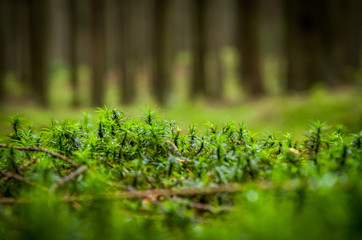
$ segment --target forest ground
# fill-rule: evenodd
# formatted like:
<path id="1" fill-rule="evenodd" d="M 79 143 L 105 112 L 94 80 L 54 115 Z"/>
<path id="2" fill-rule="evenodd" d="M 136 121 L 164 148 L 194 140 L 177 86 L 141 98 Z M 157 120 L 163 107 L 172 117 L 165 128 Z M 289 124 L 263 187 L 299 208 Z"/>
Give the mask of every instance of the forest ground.
<path id="1" fill-rule="evenodd" d="M 342 124 L 351 131 L 360 131 L 362 124 L 362 98 L 360 87 L 342 88 L 331 90 L 320 88 L 314 90 L 309 93 L 302 93 L 286 96 L 267 96 L 259 99 L 246 101 L 245 100 L 235 101 L 205 101 L 201 100 L 194 102 L 188 101 L 159 109 L 163 119 L 174 120 L 185 129 L 192 123 L 199 129 L 204 129 L 207 122 L 219 125 L 228 121 L 240 122 L 244 121 L 246 125 L 249 129 L 260 132 L 268 131 L 285 133 L 290 132 L 297 136 L 301 136 L 303 133 L 301 129 L 308 129 L 310 122 L 314 120 L 326 121 L 330 124 Z M 49 127 L 51 119 L 64 120 L 80 120 L 85 112 L 96 118 L 96 109 L 88 107 L 72 108 L 63 101 L 59 101 L 46 109 L 39 108 L 30 103 L 20 104 L 15 100 L 0 108 L 0 135 L 3 136 L 9 132 L 9 116 L 16 113 L 20 113 L 30 122 L 34 123 L 36 128 Z M 133 117 L 141 116 L 146 107 L 157 108 L 156 104 L 149 104 L 139 103 L 131 106 L 121 106 L 113 104 L 107 106 L 118 108 Z M 63 96 L 59 94 L 52 97 L 56 100 L 60 98 L 70 98 L 70 96 Z"/>

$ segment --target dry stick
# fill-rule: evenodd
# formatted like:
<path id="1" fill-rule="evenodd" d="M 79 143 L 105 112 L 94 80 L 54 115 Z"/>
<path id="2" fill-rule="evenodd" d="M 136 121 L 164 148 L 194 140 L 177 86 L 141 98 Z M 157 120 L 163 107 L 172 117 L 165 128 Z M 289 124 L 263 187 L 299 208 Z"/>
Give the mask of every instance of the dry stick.
<path id="1" fill-rule="evenodd" d="M 98 199 L 118 200 L 121 199 L 133 199 L 137 198 L 141 199 L 146 198 L 151 199 L 155 199 L 162 196 L 186 196 L 205 195 L 209 195 L 221 193 L 235 193 L 243 190 L 245 188 L 239 184 L 228 184 L 226 185 L 221 185 L 213 187 L 196 188 L 194 187 L 189 188 L 169 189 L 159 189 L 141 190 L 129 192 L 117 192 L 111 195 L 97 196 L 86 195 L 80 196 L 64 196 L 62 201 L 66 202 L 83 201 Z M 27 202 L 27 199 L 19 199 L 11 198 L 13 199 L 4 198 L 0 198 L 0 202 L 14 203 L 21 202 Z M 268 182 L 260 182 L 258 185 L 259 188 L 264 189 L 270 189 L 274 187 Z M 293 189 L 293 187 L 285 185 L 285 189 Z M 66 178 L 70 179 L 69 174 Z M 76 175 L 74 171 L 74 177 Z"/>
<path id="2" fill-rule="evenodd" d="M 219 206 L 215 207 L 210 204 L 201 203 L 197 202 L 192 202 L 186 205 L 188 206 L 188 207 L 196 210 L 202 212 L 211 212 L 216 211 L 220 212 L 231 211 L 233 208 L 230 206 Z M 181 198 L 175 197 L 171 197 L 172 201 L 176 201 L 174 202 L 180 201 Z M 158 204 L 157 200 L 156 203 L 157 204 Z"/>
<path id="3" fill-rule="evenodd" d="M 20 170 L 24 169 L 37 162 L 37 158 L 32 158 L 31 160 L 25 163 L 18 168 L 18 170 Z"/>
<path id="4" fill-rule="evenodd" d="M 5 176 L 8 179 L 12 178 L 25 183 L 29 185 L 34 186 L 42 190 L 44 190 L 46 189 L 42 187 L 27 179 L 17 174 L 11 172 L 3 171 L 5 170 L 0 170 L 0 174 Z"/>
<path id="5" fill-rule="evenodd" d="M 53 151 L 46 149 L 43 148 L 30 146 L 31 147 L 13 146 L 4 144 L 0 144 L 0 147 L 5 148 L 11 148 L 19 150 L 28 151 L 35 151 L 47 153 L 68 163 L 74 167 L 77 168 L 80 166 L 67 157 L 63 155 Z"/>
<path id="6" fill-rule="evenodd" d="M 219 193 L 230 193 L 242 190 L 241 189 L 241 185 L 230 184 L 228 185 L 221 185 L 214 187 L 195 188 L 193 187 L 189 188 L 171 189 L 157 189 L 143 190 L 128 192 L 120 192 L 116 193 L 116 197 L 121 198 L 126 198 L 130 199 L 135 198 L 140 198 L 151 197 L 153 198 L 163 196 L 181 196 L 204 195 L 209 195 Z"/>
<path id="7" fill-rule="evenodd" d="M 4 182 L 9 180 L 10 179 L 12 178 L 8 176 L 6 177 L 5 177 L 1 179 L 0 178 L 0 182 Z"/>
<path id="8" fill-rule="evenodd" d="M 233 193 L 242 190 L 242 186 L 234 184 L 233 185 L 222 185 L 214 187 L 196 188 L 191 188 L 169 189 L 157 189 L 143 190 L 128 192 L 116 192 L 115 194 L 102 196 L 92 196 L 88 195 L 80 196 L 64 196 L 62 201 L 66 202 L 83 201 L 91 200 L 96 199 L 106 199 L 110 200 L 115 199 L 117 200 L 122 199 L 133 199 L 137 198 L 144 199 L 142 198 L 154 199 L 161 196 L 183 196 L 204 195 L 208 195 L 220 193 Z M 0 203 L 27 203 L 32 201 L 24 199 L 12 198 L 0 198 Z M 70 174 L 64 178 L 70 179 L 66 181 L 69 181 L 71 179 Z M 73 174 L 72 179 L 75 175 L 76 171 L 71 174 Z"/>
<path id="9" fill-rule="evenodd" d="M 223 206 L 215 207 L 209 204 L 197 203 L 192 202 L 189 206 L 189 207 L 197 210 L 203 212 L 210 212 L 215 211 L 224 212 L 231 211 L 233 208 L 229 206 Z"/>
<path id="10" fill-rule="evenodd" d="M 36 184 L 25 178 L 17 174 L 11 172 L 3 171 L 5 170 L 0 170 L 0 174 L 5 176 L 5 177 L 9 179 L 12 178 L 17 180 L 28 184 L 29 185 L 35 186 Z"/>
<path id="11" fill-rule="evenodd" d="M 74 178 L 75 177 L 88 169 L 87 168 L 86 166 L 82 166 L 78 168 L 73 172 L 63 178 L 57 182 L 53 184 L 49 190 L 49 193 L 51 193 L 55 191 L 58 187 L 63 185 Z"/>
<path id="12" fill-rule="evenodd" d="M 195 188 L 191 187 L 192 188 L 168 189 L 159 189 L 141 190 L 129 192 L 116 192 L 115 194 L 103 196 L 103 199 L 115 200 L 124 199 L 134 199 L 138 198 L 141 199 L 145 198 L 152 199 L 156 199 L 162 196 L 186 196 L 205 195 L 209 195 L 221 193 L 234 193 L 242 190 L 244 188 L 240 185 L 234 184 L 227 185 L 221 185 L 214 187 Z M 68 202 L 79 201 L 83 201 L 95 199 L 94 197 L 85 195 L 86 196 L 65 196 L 62 200 Z"/>
<path id="13" fill-rule="evenodd" d="M 31 203 L 32 201 L 30 200 L 22 199 L 11 197 L 1 197 L 0 199 L 0 203 L 10 204 L 19 203 Z"/>

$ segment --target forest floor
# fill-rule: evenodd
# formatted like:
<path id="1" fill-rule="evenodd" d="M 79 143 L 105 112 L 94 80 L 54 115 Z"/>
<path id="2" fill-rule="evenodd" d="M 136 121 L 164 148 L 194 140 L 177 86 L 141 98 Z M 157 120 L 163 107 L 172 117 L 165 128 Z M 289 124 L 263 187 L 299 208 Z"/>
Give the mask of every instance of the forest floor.
<path id="1" fill-rule="evenodd" d="M 131 117 L 119 109 L 103 108 L 98 109 L 97 115 L 91 118 L 84 116 L 77 121 L 65 121 L 55 118 L 43 129 L 29 128 L 27 116 L 32 116 L 35 123 L 39 110 L 27 110 L 25 119 L 18 115 L 12 115 L 8 134 L 0 142 L 0 239 L 52 239 L 56 240 L 75 239 L 250 239 L 362 239 L 362 152 L 361 111 L 359 102 L 353 104 L 351 97 L 356 101 L 359 97 L 344 93 L 329 95 L 322 92 L 300 99 L 285 98 L 272 101 L 265 99 L 248 104 L 248 108 L 244 107 L 217 109 L 210 107 L 206 110 L 200 105 L 183 107 L 178 120 L 184 124 L 189 120 L 211 122 L 204 125 L 204 132 L 191 125 L 180 130 L 179 126 L 169 119 L 165 119 L 157 110 L 146 108 L 141 116 Z M 324 123 L 319 120 L 312 121 L 302 136 L 287 134 L 274 134 L 270 129 L 254 132 L 244 125 L 231 122 L 215 125 L 212 121 L 226 119 L 241 120 L 244 116 L 249 118 L 247 123 L 259 127 L 270 120 L 270 126 L 286 128 L 303 126 L 313 117 L 335 123 L 348 123 L 347 127 Z M 281 125 L 266 112 L 271 106 L 279 110 L 286 126 Z M 261 125 L 252 121 L 253 114 L 262 109 L 264 114 L 254 116 Z M 299 127 L 292 132 L 303 131 Z M 59 116 L 66 119 L 71 115 Z M 162 113 L 170 118 L 169 113 Z M 43 113 L 44 118 L 50 117 Z"/>
<path id="2" fill-rule="evenodd" d="M 296 136 L 301 136 L 303 133 L 301 129 L 307 129 L 313 120 L 325 121 L 332 125 L 341 124 L 353 131 L 357 131 L 361 129 L 362 123 L 362 98 L 360 87 L 330 90 L 318 89 L 309 93 L 297 94 L 286 96 L 269 96 L 255 100 L 234 102 L 210 101 L 184 102 L 163 108 L 159 108 L 161 117 L 167 120 L 175 120 L 177 124 L 186 129 L 190 124 L 194 124 L 198 129 L 205 129 L 207 121 L 219 126 L 227 121 L 244 122 L 249 129 L 256 131 L 262 132 L 266 129 L 271 132 L 293 133 Z M 64 104 L 59 102 L 46 109 L 35 107 L 32 103 L 20 102 L 17 100 L 13 100 L 0 108 L 0 136 L 6 135 L 9 131 L 9 117 L 16 113 L 20 113 L 29 123 L 34 123 L 34 127 L 39 128 L 50 126 L 51 119 L 64 120 L 79 120 L 86 112 L 92 117 L 97 117 L 97 109 L 88 107 L 74 108 L 70 108 L 68 104 Z M 140 103 L 130 106 L 107 105 L 112 108 L 117 108 L 127 113 L 131 117 L 137 117 L 143 115 L 143 111 L 148 107 L 154 108 L 158 108 L 155 104 L 148 105 Z"/>

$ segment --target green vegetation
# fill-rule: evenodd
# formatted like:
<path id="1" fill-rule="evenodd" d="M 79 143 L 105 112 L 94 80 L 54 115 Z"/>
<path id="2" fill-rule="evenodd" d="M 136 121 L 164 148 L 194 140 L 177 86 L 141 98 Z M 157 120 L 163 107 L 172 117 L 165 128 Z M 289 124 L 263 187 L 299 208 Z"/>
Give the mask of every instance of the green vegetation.
<path id="1" fill-rule="evenodd" d="M 98 109 L 98 119 L 92 119 L 86 114 L 81 121 L 52 121 L 51 126 L 40 130 L 25 123 L 21 116 L 14 115 L 11 122 L 11 132 L 0 147 L 0 237 L 7 239 L 220 239 L 360 239 L 362 235 L 362 187 L 360 175 L 362 164 L 362 132 L 355 131 L 356 125 L 352 133 L 341 125 L 329 126 L 323 122 L 315 121 L 303 136 L 296 138 L 291 134 L 255 133 L 247 129 L 244 123 L 227 122 L 221 125 L 208 122 L 203 131 L 193 125 L 183 129 L 173 121 L 163 120 L 157 110 L 147 109 L 141 118 L 131 117 L 117 109 Z"/>
<path id="2" fill-rule="evenodd" d="M 332 91 L 321 88 L 315 90 L 308 94 L 296 94 L 293 96 L 271 96 L 252 101 L 230 99 L 229 101 L 209 102 L 202 101 L 196 102 L 188 102 L 183 99 L 179 99 L 176 103 L 168 108 L 162 108 L 160 112 L 161 116 L 169 121 L 174 120 L 185 130 L 191 123 L 201 130 L 205 130 L 206 127 L 205 122 L 211 122 L 219 126 L 228 121 L 245 122 L 249 129 L 259 132 L 269 131 L 282 133 L 289 132 L 293 133 L 297 137 L 301 137 L 312 121 L 316 120 L 325 121 L 331 124 L 341 124 L 347 127 L 351 131 L 359 131 L 362 125 L 362 98 L 360 85 L 352 88 L 339 89 Z M 1 107 L 0 114 L 0 136 L 6 135 L 9 130 L 8 124 L 9 116 L 17 113 L 21 113 L 28 120 L 33 123 L 34 128 L 40 129 L 49 125 L 51 117 L 58 120 L 79 120 L 84 112 L 88 112 L 91 118 L 95 116 L 94 108 L 87 108 L 73 109 L 68 107 L 70 98 L 55 89 L 66 88 L 66 83 L 53 85 L 52 101 L 58 103 L 50 108 L 44 109 L 28 104 L 17 105 L 16 103 L 6 105 Z M 140 100 L 137 105 L 125 106 L 121 106 L 121 109 L 126 112 L 132 117 L 140 117 L 141 109 L 145 108 L 144 101 Z M 110 97 L 107 106 L 118 107 L 116 93 Z M 114 90 L 117 87 L 112 86 Z M 151 103 L 150 106 L 156 106 Z"/>

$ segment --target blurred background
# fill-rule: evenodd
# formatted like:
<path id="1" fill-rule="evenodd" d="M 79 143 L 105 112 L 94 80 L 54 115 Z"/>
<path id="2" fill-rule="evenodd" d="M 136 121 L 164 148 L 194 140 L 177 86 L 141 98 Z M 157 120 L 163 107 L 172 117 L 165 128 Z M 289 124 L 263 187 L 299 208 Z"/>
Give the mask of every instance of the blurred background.
<path id="1" fill-rule="evenodd" d="M 57 119 L 78 119 L 84 111 L 94 111 L 95 107 L 112 106 L 136 115 L 146 106 L 159 107 L 166 119 L 175 119 L 182 125 L 186 126 L 190 123 L 203 124 L 208 121 L 218 124 L 230 120 L 241 121 L 258 130 L 267 128 L 273 131 L 292 131 L 296 128 L 307 126 L 312 119 L 344 124 L 352 130 L 360 130 L 362 125 L 361 68 L 362 44 L 362 1 L 357 0 L 127 0 L 0 0 L 0 119 L 2 132 L 9 115 L 18 111 L 40 125 L 49 123 L 51 115 Z"/>

